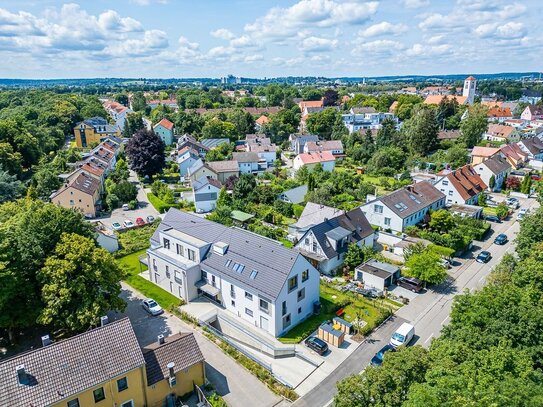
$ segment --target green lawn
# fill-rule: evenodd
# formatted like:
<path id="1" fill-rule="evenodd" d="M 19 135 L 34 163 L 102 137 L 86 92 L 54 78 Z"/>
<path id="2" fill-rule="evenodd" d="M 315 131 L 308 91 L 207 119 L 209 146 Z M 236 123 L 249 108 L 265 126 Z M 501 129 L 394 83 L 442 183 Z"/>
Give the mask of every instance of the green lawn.
<path id="1" fill-rule="evenodd" d="M 144 249 L 117 259 L 117 262 L 126 273 L 125 282 L 146 296 L 154 299 L 160 304 L 162 308 L 167 309 L 181 305 L 183 301 L 141 276 L 139 274 L 148 268 L 142 264 L 140 269 L 139 257 L 146 253 L 146 249 Z"/>
<path id="2" fill-rule="evenodd" d="M 496 208 L 488 207 L 484 207 L 483 210 L 483 214 L 486 215 L 496 215 Z"/>
<path id="3" fill-rule="evenodd" d="M 345 312 L 341 317 L 347 321 L 352 322 L 357 318 L 357 312 L 363 320 L 367 322 L 367 330 L 371 330 L 381 322 L 384 318 L 383 311 L 394 310 L 400 307 L 400 303 L 395 306 L 385 300 L 371 300 L 357 294 L 351 293 L 343 293 L 328 285 L 321 283 L 320 288 L 320 293 L 321 311 L 319 315 L 314 315 L 292 329 L 282 337 L 278 338 L 282 343 L 289 344 L 293 344 L 298 343 L 315 331 L 322 322 L 333 319 L 340 308 L 344 308 Z"/>

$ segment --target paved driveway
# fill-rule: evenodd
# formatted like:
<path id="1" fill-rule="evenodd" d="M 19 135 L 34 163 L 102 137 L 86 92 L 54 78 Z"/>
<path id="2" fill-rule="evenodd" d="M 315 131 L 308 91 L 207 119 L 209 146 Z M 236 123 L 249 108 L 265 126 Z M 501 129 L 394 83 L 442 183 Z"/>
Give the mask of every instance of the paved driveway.
<path id="1" fill-rule="evenodd" d="M 169 335 L 179 332 L 194 332 L 197 341 L 206 360 L 206 377 L 223 397 L 230 407 L 241 407 L 254 406 L 271 407 L 281 403 L 282 399 L 273 393 L 262 383 L 244 368 L 236 363 L 232 358 L 223 353 L 221 349 L 196 330 L 175 316 L 167 312 L 157 317 L 153 317 L 146 313 L 141 306 L 142 295 L 123 283 L 123 290 L 121 296 L 127 303 L 127 309 L 122 313 L 109 313 L 110 319 L 116 319 L 128 316 L 134 328 L 139 344 L 143 346 L 157 340 L 158 334 Z"/>

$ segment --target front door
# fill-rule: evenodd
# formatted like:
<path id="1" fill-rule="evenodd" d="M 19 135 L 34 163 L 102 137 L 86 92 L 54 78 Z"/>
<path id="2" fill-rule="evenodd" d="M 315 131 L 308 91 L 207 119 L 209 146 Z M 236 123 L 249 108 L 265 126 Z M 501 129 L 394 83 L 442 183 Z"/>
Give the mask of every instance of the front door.
<path id="1" fill-rule="evenodd" d="M 260 328 L 261 328 L 267 331 L 269 328 L 269 323 L 268 319 L 261 316 L 260 319 Z"/>

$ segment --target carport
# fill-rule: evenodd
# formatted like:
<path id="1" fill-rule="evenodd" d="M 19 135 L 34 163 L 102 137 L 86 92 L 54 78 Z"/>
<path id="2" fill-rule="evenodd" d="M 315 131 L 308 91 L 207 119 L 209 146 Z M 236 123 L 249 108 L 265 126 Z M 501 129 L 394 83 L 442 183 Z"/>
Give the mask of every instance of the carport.
<path id="1" fill-rule="evenodd" d="M 355 275 L 356 279 L 363 282 L 365 286 L 383 290 L 393 284 L 396 279 L 400 277 L 400 269 L 397 267 L 390 264 L 380 262 L 373 260 L 366 262 L 355 268 Z"/>

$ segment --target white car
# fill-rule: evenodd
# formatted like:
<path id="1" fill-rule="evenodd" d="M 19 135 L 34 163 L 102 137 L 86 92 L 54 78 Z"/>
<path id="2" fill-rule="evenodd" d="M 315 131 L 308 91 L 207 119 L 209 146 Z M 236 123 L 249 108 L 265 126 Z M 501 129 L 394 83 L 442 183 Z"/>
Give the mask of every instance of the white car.
<path id="1" fill-rule="evenodd" d="M 122 225 L 120 223 L 116 222 L 115 222 L 111 224 L 113 225 L 112 226 L 113 230 L 120 230 L 122 229 Z"/>
<path id="2" fill-rule="evenodd" d="M 522 220 L 528 213 L 530 211 L 526 208 L 521 208 L 518 213 L 517 215 L 517 219 L 518 221 Z"/>
<path id="3" fill-rule="evenodd" d="M 445 268 L 448 269 L 452 267 L 452 262 L 450 260 L 443 258 L 444 259 L 440 259 L 439 263 Z"/>
<path id="4" fill-rule="evenodd" d="M 123 204 L 122 207 L 123 211 L 128 211 L 129 209 L 129 208 L 128 204 Z"/>
<path id="5" fill-rule="evenodd" d="M 124 227 L 126 228 L 130 228 L 134 226 L 134 223 L 133 222 L 129 220 L 125 220 L 123 223 Z"/>
<path id="6" fill-rule="evenodd" d="M 163 311 L 163 310 L 158 303 L 154 300 L 150 298 L 147 299 L 142 301 L 142 307 L 149 313 L 154 316 L 159 315 L 164 312 Z"/>

